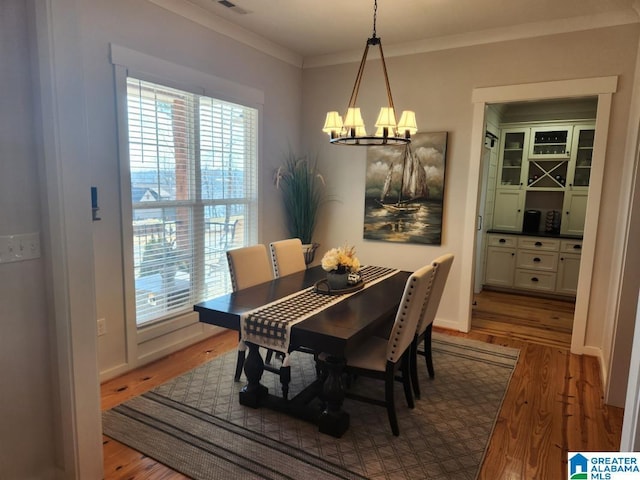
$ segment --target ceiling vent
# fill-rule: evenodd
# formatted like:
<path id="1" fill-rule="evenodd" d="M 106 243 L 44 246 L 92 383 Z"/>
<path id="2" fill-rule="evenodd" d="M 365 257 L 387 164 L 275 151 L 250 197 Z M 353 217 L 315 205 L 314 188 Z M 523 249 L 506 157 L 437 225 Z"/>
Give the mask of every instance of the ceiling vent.
<path id="1" fill-rule="evenodd" d="M 246 14 L 250 12 L 246 10 L 227 0 L 218 0 L 218 3 L 223 6 L 239 14 Z"/>

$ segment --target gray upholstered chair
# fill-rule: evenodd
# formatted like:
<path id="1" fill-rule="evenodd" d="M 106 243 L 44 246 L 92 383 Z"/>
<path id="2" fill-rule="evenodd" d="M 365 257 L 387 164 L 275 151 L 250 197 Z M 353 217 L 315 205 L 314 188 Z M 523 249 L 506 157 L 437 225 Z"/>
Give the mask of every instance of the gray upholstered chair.
<path id="1" fill-rule="evenodd" d="M 384 401 L 347 391 L 346 397 L 386 407 L 389 420 L 393 434 L 398 437 L 399 433 L 394 396 L 394 384 L 398 370 L 402 372 L 401 378 L 407 403 L 410 409 L 414 407 L 409 368 L 411 348 L 424 303 L 424 299 L 433 270 L 433 265 L 427 265 L 414 272 L 407 280 L 401 301 L 396 314 L 392 330 L 388 339 L 375 336 L 369 338 L 355 350 L 347 354 L 345 372 L 352 375 L 370 377 L 385 380 L 385 397 Z"/>
<path id="2" fill-rule="evenodd" d="M 433 277 L 428 290 L 412 346 L 411 361 L 411 377 L 414 393 L 416 398 L 420 398 L 420 391 L 417 367 L 417 356 L 422 354 L 425 358 L 427 368 L 430 378 L 434 378 L 435 374 L 433 364 L 431 343 L 433 322 L 435 318 L 442 296 L 447 279 L 455 256 L 451 254 L 446 254 L 437 258 L 432 262 L 433 270 Z M 421 341 L 425 348 L 421 351 L 417 350 Z"/>
<path id="3" fill-rule="evenodd" d="M 275 278 L 306 270 L 306 263 L 301 240 L 298 238 L 292 238 L 273 242 L 270 245 L 271 256 Z"/>

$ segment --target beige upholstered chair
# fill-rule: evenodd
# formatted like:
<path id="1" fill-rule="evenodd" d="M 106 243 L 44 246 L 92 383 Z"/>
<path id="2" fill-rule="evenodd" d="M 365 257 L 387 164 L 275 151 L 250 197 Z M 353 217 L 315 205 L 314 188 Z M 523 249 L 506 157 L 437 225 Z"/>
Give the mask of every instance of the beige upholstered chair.
<path id="1" fill-rule="evenodd" d="M 273 280 L 273 273 L 266 246 L 262 244 L 258 244 L 250 246 L 229 250 L 226 253 L 233 292 Z M 242 342 L 238 349 L 238 356 L 235 375 L 235 380 L 239 382 L 245 360 L 246 348 Z"/>
<path id="2" fill-rule="evenodd" d="M 270 245 L 271 256 L 274 275 L 277 278 L 302 271 L 306 269 L 305 257 L 302 246 L 302 241 L 298 238 L 292 238 L 273 242 Z M 317 361 L 317 355 L 315 351 L 305 347 L 300 347 L 296 350 L 306 353 L 313 354 Z M 273 351 L 268 351 L 265 362 L 270 363 L 273 355 Z M 320 374 L 318 364 L 317 372 Z"/>
<path id="3" fill-rule="evenodd" d="M 275 278 L 306 270 L 306 266 L 302 243 L 298 237 L 289 239 L 272 242 L 270 245 L 271 256 Z"/>
<path id="4" fill-rule="evenodd" d="M 432 262 L 433 270 L 433 278 L 428 289 L 426 299 L 418 325 L 412 346 L 411 361 L 411 377 L 414 393 L 416 398 L 420 398 L 420 392 L 417 368 L 417 354 L 424 355 L 427 368 L 430 378 L 434 378 L 435 374 L 433 364 L 431 343 L 433 322 L 435 318 L 442 296 L 447 279 L 455 256 L 451 254 L 446 254 L 437 258 Z M 424 350 L 420 352 L 417 348 L 421 341 L 424 345 Z"/>
<path id="5" fill-rule="evenodd" d="M 259 244 L 226 251 L 233 291 L 236 291 L 251 287 L 255 285 L 269 281 L 273 279 L 272 268 L 265 245 Z"/>
<path id="6" fill-rule="evenodd" d="M 409 368 L 411 348 L 424 303 L 424 299 L 433 270 L 433 265 L 427 265 L 414 272 L 407 280 L 403 294 L 390 335 L 388 339 L 372 336 L 356 349 L 347 355 L 345 372 L 358 376 L 365 376 L 385 380 L 385 400 L 370 398 L 347 391 L 346 397 L 375 404 L 386 406 L 389 420 L 394 435 L 399 436 L 399 430 L 396 413 L 394 395 L 394 383 L 397 371 L 401 370 L 402 374 L 401 378 L 407 403 L 410 409 L 414 407 Z"/>

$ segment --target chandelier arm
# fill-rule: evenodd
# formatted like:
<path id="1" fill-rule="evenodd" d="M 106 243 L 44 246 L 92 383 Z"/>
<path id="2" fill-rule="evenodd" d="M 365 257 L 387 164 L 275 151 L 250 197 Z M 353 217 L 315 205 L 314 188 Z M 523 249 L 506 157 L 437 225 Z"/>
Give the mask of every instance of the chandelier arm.
<path id="1" fill-rule="evenodd" d="M 383 53 L 382 46 L 381 42 L 378 44 L 380 52 L 381 59 L 386 88 L 389 106 L 389 107 L 393 109 L 395 117 L 395 112 L 393 100 L 389 82 L 385 59 Z"/>
<path id="2" fill-rule="evenodd" d="M 352 108 L 355 107 L 356 102 L 364 70 L 368 54 L 369 45 L 367 42 L 361 61 L 356 78 L 350 98 L 348 108 Z"/>

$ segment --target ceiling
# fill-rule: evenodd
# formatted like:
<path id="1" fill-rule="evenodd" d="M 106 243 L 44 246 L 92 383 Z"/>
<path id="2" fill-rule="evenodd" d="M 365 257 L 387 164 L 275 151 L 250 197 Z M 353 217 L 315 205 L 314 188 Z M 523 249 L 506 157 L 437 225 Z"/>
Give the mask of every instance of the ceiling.
<path id="1" fill-rule="evenodd" d="M 442 48 L 444 40 L 458 44 L 467 42 L 486 43 L 480 38 L 504 39 L 505 35 L 518 37 L 560 32 L 637 22 L 640 0 L 378 0 L 376 33 L 383 39 L 386 55 L 389 45 L 412 45 L 415 52 L 417 44 L 427 49 Z M 310 59 L 352 51 L 361 53 L 367 38 L 372 35 L 374 0 L 225 0 L 149 0 L 163 7 L 236 38 L 257 48 L 280 50 L 295 62 L 308 64 Z"/>

